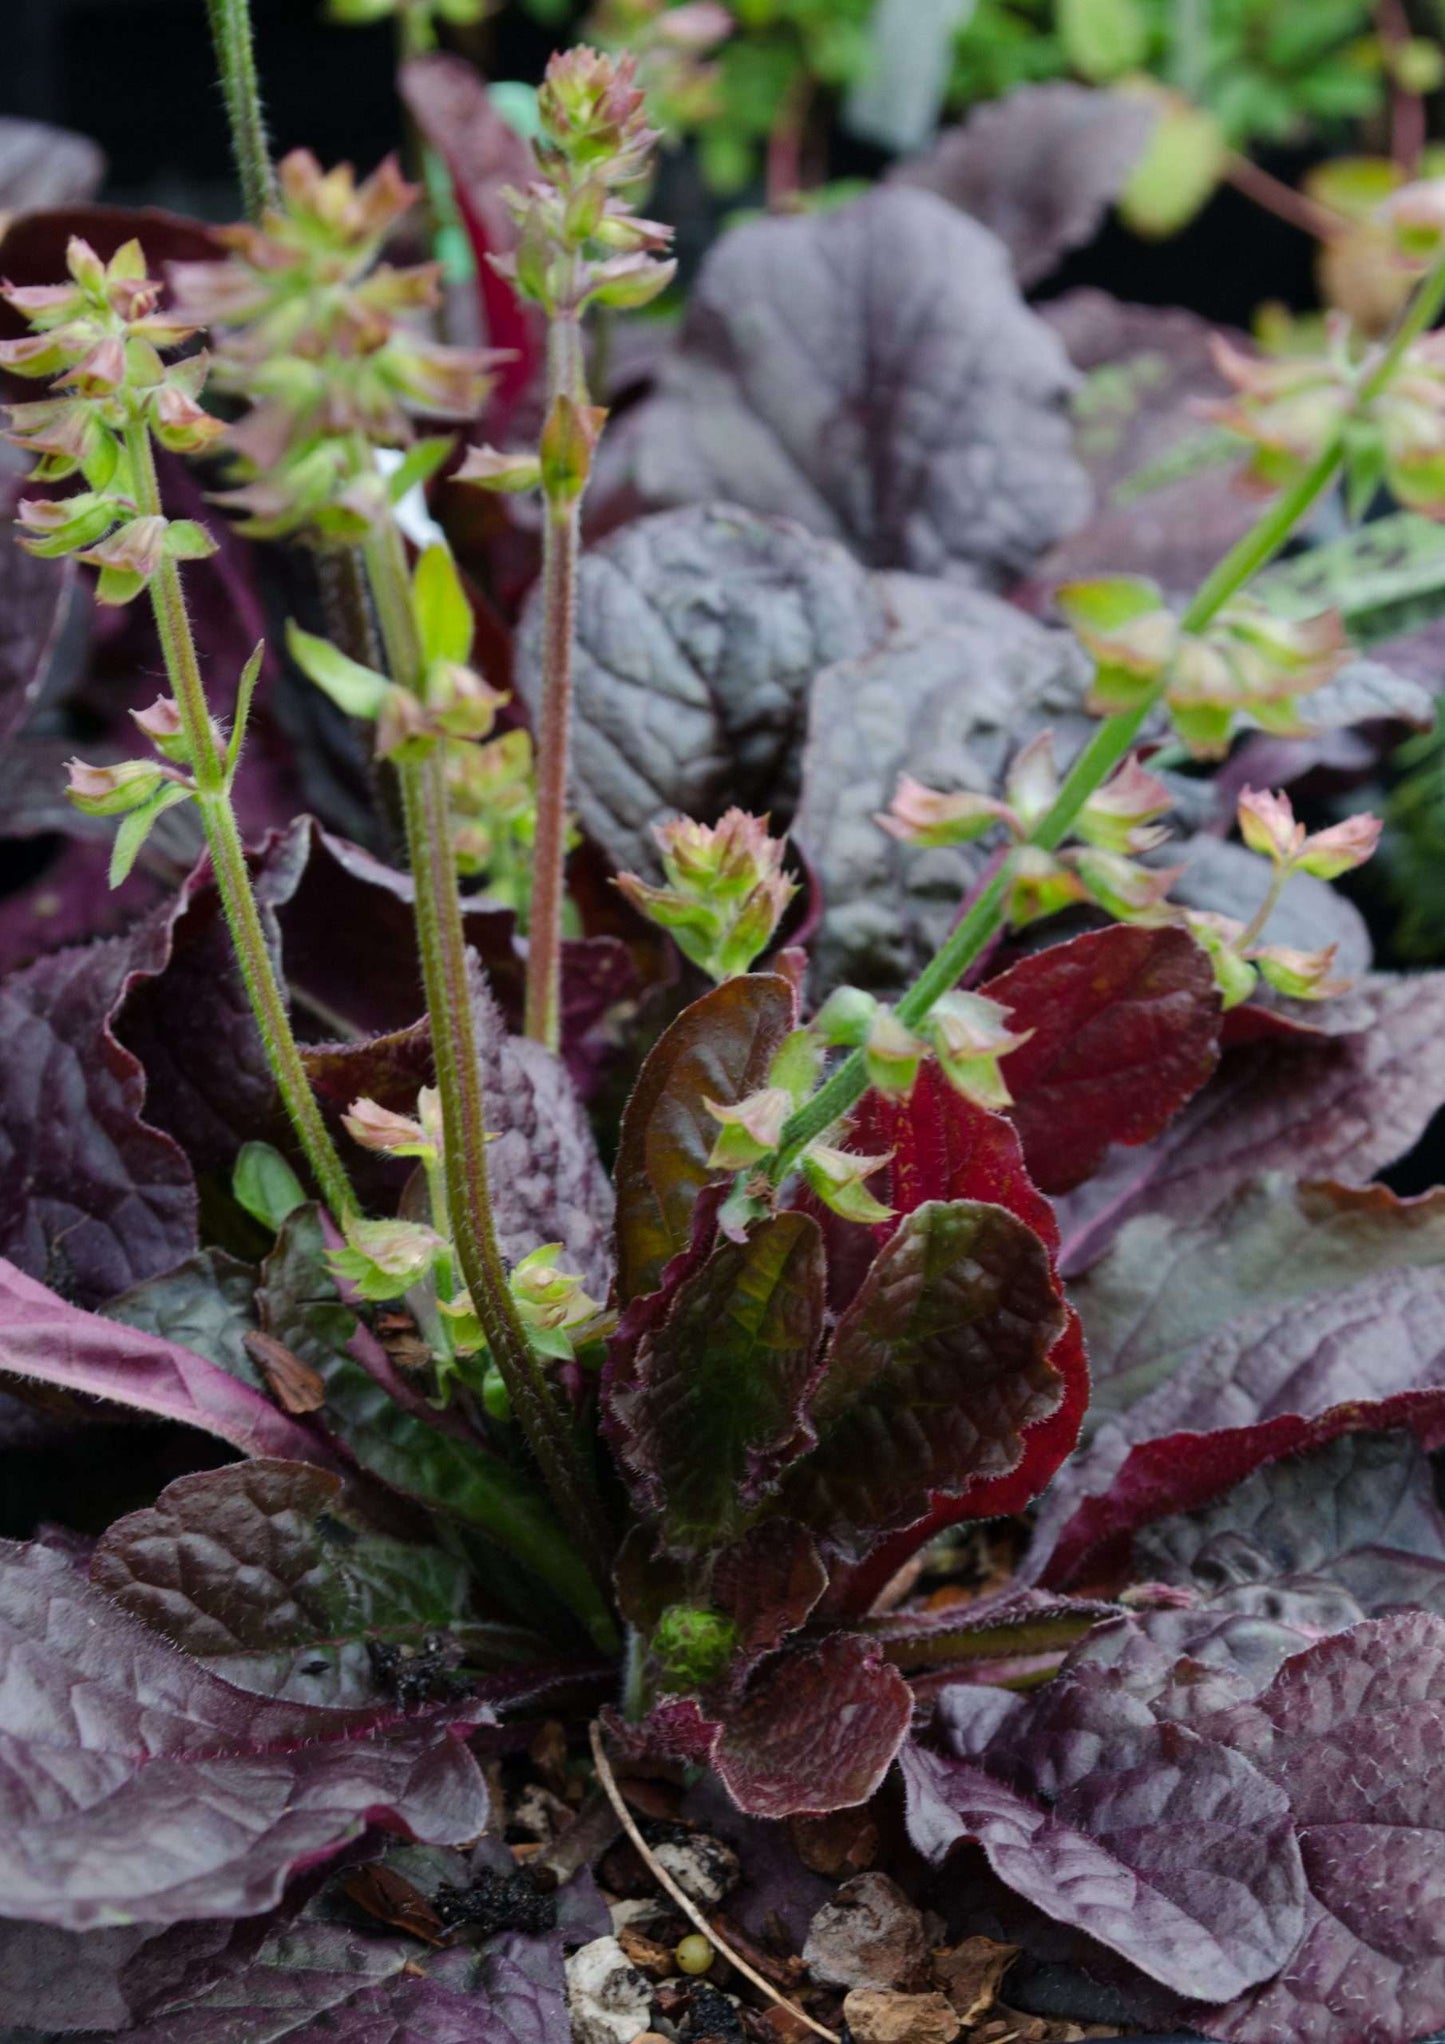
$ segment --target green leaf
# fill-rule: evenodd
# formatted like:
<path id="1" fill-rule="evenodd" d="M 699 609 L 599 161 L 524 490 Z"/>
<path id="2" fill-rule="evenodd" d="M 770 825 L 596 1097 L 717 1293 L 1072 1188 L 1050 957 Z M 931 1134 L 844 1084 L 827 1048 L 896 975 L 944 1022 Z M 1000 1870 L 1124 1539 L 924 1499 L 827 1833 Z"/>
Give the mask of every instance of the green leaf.
<path id="1" fill-rule="evenodd" d="M 304 673 L 348 715 L 370 720 L 377 717 L 393 685 L 387 677 L 351 659 L 328 641 L 303 630 L 292 621 L 287 625 L 287 643 L 291 656 Z"/>
<path id="2" fill-rule="evenodd" d="M 168 810 L 192 799 L 193 790 L 167 781 L 148 802 L 125 815 L 119 825 L 113 847 L 108 876 L 110 888 L 118 888 L 129 875 L 154 823 Z"/>
<path id="3" fill-rule="evenodd" d="M 306 1193 L 291 1166 L 279 1152 L 266 1142 L 253 1141 L 245 1144 L 239 1154 L 233 1176 L 232 1191 L 239 1204 L 254 1218 L 273 1231 L 279 1230 L 291 1214 L 306 1203 Z"/>
<path id="4" fill-rule="evenodd" d="M 260 641 L 242 671 L 239 681 L 232 731 L 227 750 L 225 772 L 228 787 L 237 770 L 244 744 L 254 692 L 261 673 L 265 651 L 265 641 Z"/>
<path id="5" fill-rule="evenodd" d="M 1213 114 L 1170 96 L 1161 99 L 1159 116 L 1149 142 L 1118 202 L 1121 215 L 1137 234 L 1152 238 L 1165 238 L 1179 231 L 1199 212 L 1213 194 L 1224 171 L 1227 154 L 1225 137 Z"/>
<path id="6" fill-rule="evenodd" d="M 428 547 L 419 559 L 414 573 L 413 592 L 417 622 L 427 666 L 444 661 L 464 665 L 470 657 L 475 626 L 470 606 L 448 547 L 439 543 Z"/>
<path id="7" fill-rule="evenodd" d="M 1075 70 L 1092 83 L 1104 83 L 1140 66 L 1148 53 L 1148 22 L 1137 0 L 1059 0 L 1058 25 L 1068 59 Z"/>
<path id="8" fill-rule="evenodd" d="M 1063 1304 L 1044 1244 L 1025 1224 L 1001 1207 L 974 1201 L 928 1202 L 910 1213 L 874 1262 L 837 1329 L 810 1413 L 818 1447 L 788 1475 L 780 1507 L 840 1552 L 856 1559 L 885 1532 L 920 1521 L 935 1496 L 960 1497 L 976 1483 L 1012 1474 L 1022 1460 L 1025 1430 L 1050 1416 L 1059 1406 L 1063 1383 L 1048 1358 L 1065 1325 Z"/>
<path id="9" fill-rule="evenodd" d="M 218 543 L 205 527 L 193 520 L 179 520 L 168 522 L 165 538 L 165 549 L 168 556 L 181 560 L 195 560 L 209 558 L 219 550 Z"/>
<path id="10" fill-rule="evenodd" d="M 387 500 L 395 506 L 414 488 L 425 485 L 445 464 L 455 443 L 453 435 L 443 435 L 422 439 L 413 444 L 386 480 Z"/>
<path id="11" fill-rule="evenodd" d="M 1339 610 L 1355 645 L 1364 648 L 1426 624 L 1445 614 L 1445 527 L 1416 513 L 1402 512 L 1374 522 L 1267 571 L 1254 584 L 1257 595 L 1278 615 L 1292 619 L 1308 618 L 1330 608 Z"/>
<path id="12" fill-rule="evenodd" d="M 646 1060 L 623 1117 L 616 1176 L 619 1295 L 624 1303 L 656 1289 L 668 1262 L 689 1244 L 695 1198 L 715 1174 L 709 1164 L 718 1129 L 706 1101 L 731 1107 L 766 1084 L 772 1059 L 795 1024 L 795 1000 L 789 983 L 774 975 L 749 975 L 723 984 L 690 1006 L 663 1035 Z"/>
<path id="13" fill-rule="evenodd" d="M 826 1269 L 820 1229 L 810 1217 L 790 1212 L 772 1216 L 741 1243 L 723 1240 L 677 1290 L 663 1322 L 643 1338 L 612 1391 L 609 1409 L 625 1443 L 620 1453 L 644 1510 L 658 1517 L 664 1546 L 681 1553 L 715 1548 L 737 1537 L 788 1466 L 812 1441 L 802 1413 L 823 1330 Z"/>

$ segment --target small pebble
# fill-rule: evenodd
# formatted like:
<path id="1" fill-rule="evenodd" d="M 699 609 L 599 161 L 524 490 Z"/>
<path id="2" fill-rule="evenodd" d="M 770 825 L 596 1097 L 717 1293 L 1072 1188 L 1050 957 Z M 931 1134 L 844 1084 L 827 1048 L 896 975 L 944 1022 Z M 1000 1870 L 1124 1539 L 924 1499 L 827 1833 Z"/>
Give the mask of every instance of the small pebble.
<path id="1" fill-rule="evenodd" d="M 691 1934 L 680 1941 L 675 1949 L 674 1957 L 679 1970 L 686 1974 L 695 1976 L 704 1974 L 711 1968 L 715 1955 L 714 1948 L 708 1938 L 700 1934 Z"/>

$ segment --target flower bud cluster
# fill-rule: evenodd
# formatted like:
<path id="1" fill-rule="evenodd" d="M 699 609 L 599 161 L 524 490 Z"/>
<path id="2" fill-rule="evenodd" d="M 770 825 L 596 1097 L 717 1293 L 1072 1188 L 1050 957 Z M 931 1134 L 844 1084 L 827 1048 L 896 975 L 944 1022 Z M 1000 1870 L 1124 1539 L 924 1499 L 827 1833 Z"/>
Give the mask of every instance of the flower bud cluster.
<path id="1" fill-rule="evenodd" d="M 412 447 L 418 418 L 465 422 L 475 417 L 487 393 L 488 353 L 442 345 L 431 335 L 429 317 L 440 300 L 440 271 L 436 264 L 399 268 L 381 260 L 384 242 L 418 196 L 390 157 L 359 185 L 349 164 L 325 171 L 308 151 L 296 150 L 278 166 L 279 200 L 261 221 L 220 231 L 231 253 L 221 261 L 172 264 L 171 281 L 184 316 L 214 332 L 216 386 L 250 400 L 251 410 L 226 436 L 241 482 L 219 498 L 243 517 L 242 529 L 262 537 L 309 532 L 346 543 L 361 537 L 388 513 L 388 499 L 444 460 L 450 442 L 424 442 L 390 492 L 373 476 L 368 447 Z"/>
<path id="2" fill-rule="evenodd" d="M 1179 737 L 1198 758 L 1221 758 L 1241 722 L 1280 736 L 1299 735 L 1308 729 L 1298 705 L 1334 676 L 1347 657 L 1348 643 L 1340 615 L 1332 610 L 1304 620 L 1285 620 L 1247 596 L 1237 596 L 1202 634 L 1185 633 L 1154 582 L 1142 577 L 1119 576 L 1062 585 L 1055 593 L 1059 608 L 1096 664 L 1089 706 L 1102 715 L 1132 709 L 1160 694 Z"/>
<path id="3" fill-rule="evenodd" d="M 782 870 L 785 843 L 768 835 L 768 821 L 733 807 L 712 827 L 682 817 L 654 828 L 667 884 L 658 888 L 629 873 L 619 876 L 615 884 L 639 911 L 672 934 L 682 952 L 718 982 L 747 973 L 772 942 L 783 915 L 799 888 Z"/>
<path id="4" fill-rule="evenodd" d="M 968 842 L 1000 824 L 1015 841 L 1006 916 L 1017 928 L 1080 902 L 1092 902 L 1121 921 L 1156 921 L 1178 870 L 1142 866 L 1138 857 L 1161 846 L 1168 835 L 1159 822 L 1172 802 L 1167 788 L 1133 757 L 1085 803 L 1071 830 L 1080 843 L 1056 853 L 1029 842 L 1061 791 L 1051 732 L 1044 731 L 1018 753 L 1008 773 L 1003 798 L 933 792 L 907 775 L 901 776 L 891 809 L 876 820 L 892 835 L 909 844 L 936 845 Z"/>
<path id="5" fill-rule="evenodd" d="M 17 516 L 27 550 L 49 559 L 72 554 L 99 570 L 97 594 L 102 603 L 127 604 L 146 588 L 166 561 L 202 558 L 216 550 L 210 535 L 192 520 L 171 521 L 143 510 L 126 436 L 138 429 L 172 452 L 197 453 L 212 445 L 225 430 L 198 402 L 210 366 L 204 353 L 167 366 L 162 355 L 195 338 L 197 325 L 179 312 L 161 310 L 162 284 L 148 277 L 142 248 L 131 240 L 106 263 L 78 236 L 67 247 L 68 282 L 52 286 L 6 287 L 0 295 L 29 322 L 30 333 L 0 345 L 0 366 L 23 378 L 50 381 L 46 398 L 9 407 L 9 439 L 36 458 L 31 480 L 48 484 L 80 477 L 83 487 L 69 495 L 22 500 Z"/>
<path id="6" fill-rule="evenodd" d="M 718 67 L 711 57 L 738 26 L 732 10 L 717 0 L 686 0 L 679 6 L 668 0 L 599 0 L 585 22 L 584 33 L 604 49 L 632 51 L 650 106 L 656 109 L 660 124 L 670 132 L 683 133 L 713 121 L 724 110 Z"/>

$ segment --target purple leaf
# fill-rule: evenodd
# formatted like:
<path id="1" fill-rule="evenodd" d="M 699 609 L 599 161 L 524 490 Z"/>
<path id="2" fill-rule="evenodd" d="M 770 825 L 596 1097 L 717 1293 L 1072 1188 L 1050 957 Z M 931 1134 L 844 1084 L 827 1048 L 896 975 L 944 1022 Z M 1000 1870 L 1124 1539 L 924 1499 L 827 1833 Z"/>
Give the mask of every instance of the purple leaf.
<path id="1" fill-rule="evenodd" d="M 1234 1744 L 1288 1797 L 1309 1889 L 1305 1930 L 1278 1977 L 1199 2019 L 1209 2034 L 1236 2044 L 1268 2044 L 1284 2035 L 1303 2044 L 1410 2044 L 1445 2024 L 1445 1965 L 1437 1930 L 1445 1898 L 1445 1851 L 1438 1792 L 1440 1754 L 1445 1745 L 1445 1623 L 1418 1612 L 1368 1621 L 1293 1656 L 1259 1696 L 1204 1722 L 1209 1733 Z"/>
<path id="2" fill-rule="evenodd" d="M 167 1339 L 76 1308 L 14 1267 L 0 1259 L 0 1370 L 192 1425 L 228 1441 L 247 1455 L 270 1455 L 292 1460 L 331 1461 L 322 1437 L 280 1411 L 258 1391 L 201 1356 Z"/>
<path id="3" fill-rule="evenodd" d="M 914 1701 L 907 1684 L 871 1641 L 835 1633 L 818 1644 L 783 1652 L 764 1662 L 739 1703 L 729 1706 L 711 1762 L 739 1808 L 755 1816 L 773 1818 L 834 1810 L 866 1802 L 881 1783 L 907 1734 Z"/>
<path id="4" fill-rule="evenodd" d="M 0 1549 L 0 1799 L 9 1814 L 0 1851 L 0 1907 L 6 1913 L 71 1928 L 256 1913 L 274 1905 L 291 1870 L 332 1853 L 370 1822 L 385 1819 L 429 1843 L 454 1843 L 476 1834 L 486 1819 L 483 1778 L 456 1731 L 482 1721 L 480 1707 L 457 1704 L 404 1719 L 392 1711 L 332 1711 L 289 1703 L 261 1703 L 203 1670 L 80 1578 L 66 1559 L 44 1548 Z"/>
<path id="5" fill-rule="evenodd" d="M 1035 1233 L 1003 1208 L 974 1201 L 929 1202 L 908 1215 L 878 1255 L 835 1334 L 808 1414 L 819 1444 L 789 1475 L 782 1508 L 854 1560 L 883 1534 L 924 1518 L 932 1495 L 959 1496 L 974 1483 L 1012 1474 L 1023 1458 L 1025 1431 L 1059 1407 L 1064 1383 L 1048 1356 L 1065 1328 L 1064 1310 L 1047 1247 Z"/>
<path id="6" fill-rule="evenodd" d="M 710 252 L 693 294 L 677 351 L 662 369 L 656 393 L 631 424 L 634 473 L 643 497 L 656 505 L 722 499 L 762 513 L 782 513 L 848 545 L 868 564 L 1003 584 L 1088 511 L 1088 486 L 1070 457 L 1064 403 L 1072 380 L 1059 344 L 1018 298 L 1006 252 L 992 236 L 932 194 L 887 187 L 833 212 L 756 221 L 733 230 Z"/>
<path id="7" fill-rule="evenodd" d="M 810 1533 L 793 1521 L 773 1518 L 762 1521 L 719 1554 L 712 1569 L 710 1599 L 731 1617 L 738 1630 L 738 1653 L 749 1656 L 763 1654 L 779 1646 L 786 1635 L 802 1626 L 823 1596 L 829 1577 Z"/>
<path id="8" fill-rule="evenodd" d="M 1145 149 L 1158 117 L 1148 100 L 1062 81 L 1019 87 L 997 101 L 976 107 L 960 126 L 947 130 L 928 153 L 894 170 L 891 181 L 933 191 L 987 227 L 1008 247 L 1021 288 L 1030 289 L 1050 275 L 1066 254 L 1091 242 Z"/>
<path id="9" fill-rule="evenodd" d="M 983 591 L 897 574 L 880 578 L 898 622 L 888 641 L 825 669 L 813 684 L 794 836 L 820 877 L 825 915 L 811 954 L 815 982 L 826 991 L 843 979 L 879 990 L 896 990 L 928 962 L 956 922 L 960 901 L 987 864 L 988 853 L 977 845 L 924 850 L 903 845 L 880 828 L 875 818 L 891 804 L 900 774 L 907 772 L 937 790 L 1001 793 L 1006 768 L 1019 745 L 1048 727 L 1056 731 L 1061 759 L 1084 742 L 1089 728 L 1081 710 L 1089 670 L 1075 642 Z"/>
<path id="10" fill-rule="evenodd" d="M 109 1527 L 91 1560 L 90 1577 L 111 1599 L 231 1684 L 249 1691 L 308 1704 L 353 1705 L 371 1701 L 377 1692 L 367 1642 L 415 1643 L 455 1625 L 468 1608 L 468 1575 L 462 1564 L 435 1549 L 383 1537 L 360 1526 L 345 1508 L 340 1478 L 310 1464 L 260 1460 L 181 1478 L 167 1487 L 153 1508 L 132 1513 Z"/>
<path id="11" fill-rule="evenodd" d="M 702 1262 L 671 1290 L 665 1317 L 627 1351 L 620 1343 L 608 1381 L 609 1432 L 642 1512 L 657 1518 L 663 1545 L 682 1554 L 717 1546 L 741 1534 L 753 1509 L 776 1490 L 783 1471 L 813 1442 L 803 1414 L 823 1334 L 825 1269 L 822 1239 L 816 1223 L 800 1213 L 780 1213 L 758 1224 L 741 1243 L 720 1239 Z"/>
<path id="12" fill-rule="evenodd" d="M 0 216 L 68 205 L 91 199 L 105 177 L 106 162 L 98 146 L 85 136 L 41 122 L 6 117 L 0 119 Z M 10 258 L 8 247 L 4 258 L 8 265 Z"/>
<path id="13" fill-rule="evenodd" d="M 26 552 L 19 544 L 12 524 L 14 499 L 9 491 L 0 492 L 5 518 L 0 537 L 0 736 L 9 746 L 44 687 L 57 653 L 60 634 L 76 595 L 74 562 L 42 560 Z M 7 806 L 7 833 L 15 829 Z"/>
<path id="14" fill-rule="evenodd" d="M 0 984 L 0 1039 L 5 1043 L 0 1103 L 0 1251 L 37 1277 L 50 1274 L 81 1302 L 95 1303 L 180 1261 L 195 1244 L 195 1190 L 189 1162 L 169 1137 L 142 1120 L 147 1081 L 138 1060 L 115 1039 L 111 1022 L 133 978 L 159 971 L 166 949 L 165 921 L 153 921 L 134 935 L 48 956 Z"/>
<path id="15" fill-rule="evenodd" d="M 786 823 L 797 799 L 797 766 L 812 680 L 821 668 L 866 654 L 885 637 L 885 611 L 869 577 L 846 553 L 791 524 L 709 504 L 634 522 L 583 556 L 579 580 L 572 771 L 581 823 L 616 866 L 657 878 L 659 858 L 650 827 L 679 811 L 711 823 L 733 802 Z M 516 687 L 536 719 L 541 693 L 541 594 L 525 612 L 518 639 Z"/>
<path id="16" fill-rule="evenodd" d="M 1375 977 L 1366 984 L 1376 1006 L 1375 1023 L 1362 1033 L 1344 1038 L 1257 1043 L 1230 1052 L 1215 1079 L 1146 1151 L 1116 1155 L 1090 1186 L 1061 1209 L 1065 1271 L 1077 1270 L 1097 1256 L 1123 1222 L 1139 1211 L 1185 1220 L 1207 1214 L 1244 1181 L 1275 1168 L 1299 1177 L 1334 1176 L 1361 1183 L 1411 1149 L 1445 1095 L 1445 973 Z"/>
<path id="17" fill-rule="evenodd" d="M 1094 1172 L 1112 1141 L 1135 1147 L 1154 1138 L 1208 1079 L 1217 1061 L 1220 1003 L 1209 961 L 1199 946 L 1182 930 L 1118 925 L 1036 953 L 986 985 L 987 996 L 1008 1010 L 1010 1028 L 1030 1038 L 1002 1062 L 1031 1178 L 1047 1193 L 1067 1192 Z"/>
<path id="18" fill-rule="evenodd" d="M 1277 1973 L 1297 1941 L 1304 1919 L 1304 1877 L 1285 1795 L 1238 1753 L 1178 1725 L 1156 1723 L 1149 1709 L 1095 1670 L 1086 1676 L 1059 1677 L 1028 1704 L 997 1690 L 951 1689 L 939 1705 L 956 1759 L 913 1745 L 903 1755 L 910 1837 L 927 1858 L 939 1864 L 964 1839 L 979 1845 L 996 1875 L 1052 1918 L 1085 1932 L 1178 1993 L 1205 2000 L 1228 1998 Z"/>
<path id="19" fill-rule="evenodd" d="M 718 1127 L 704 1102 L 732 1105 L 763 1085 L 775 1051 L 795 1024 L 795 995 L 787 981 L 775 975 L 750 975 L 723 984 L 693 1004 L 673 1023 L 648 1055 L 623 1117 L 616 1170 L 618 1294 L 625 1304 L 656 1289 L 669 1262 L 689 1247 L 697 1195 L 715 1174 L 707 1165 Z"/>

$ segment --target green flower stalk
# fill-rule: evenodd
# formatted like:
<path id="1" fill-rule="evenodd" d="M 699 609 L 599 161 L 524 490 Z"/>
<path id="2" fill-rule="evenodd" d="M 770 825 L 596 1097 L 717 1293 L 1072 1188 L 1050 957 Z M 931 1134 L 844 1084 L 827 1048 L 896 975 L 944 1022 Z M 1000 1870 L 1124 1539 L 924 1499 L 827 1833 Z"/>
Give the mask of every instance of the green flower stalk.
<path id="1" fill-rule="evenodd" d="M 85 242 L 75 238 L 67 251 L 68 284 L 5 291 L 6 300 L 30 322 L 31 334 L 0 346 L 0 367 L 52 383 L 47 399 L 10 408 L 11 438 L 38 458 L 32 479 L 49 483 L 81 478 L 78 492 L 22 502 L 18 516 L 27 547 L 46 558 L 72 554 L 98 570 L 97 596 L 103 604 L 125 604 L 149 590 L 173 694 L 136 720 L 159 756 L 106 769 L 73 763 L 71 795 L 89 813 L 122 817 L 111 874 L 113 885 L 126 876 L 154 822 L 171 806 L 192 800 L 200 812 L 220 896 L 258 1029 L 283 1101 L 326 1203 L 341 1221 L 357 1213 L 355 1196 L 310 1089 L 265 940 L 231 798 L 262 649 L 242 675 L 234 731 L 227 742 L 211 720 L 178 564 L 216 551 L 202 525 L 164 516 L 152 445 L 193 454 L 211 447 L 223 429 L 198 404 L 209 364 L 204 354 L 167 366 L 162 355 L 194 337 L 195 327 L 182 313 L 160 310 L 162 286 L 148 277 L 140 245 L 129 242 L 105 265 Z"/>
<path id="2" fill-rule="evenodd" d="M 489 447 L 473 450 L 457 479 L 499 491 L 542 490 L 544 501 L 542 708 L 537 735 L 538 791 L 526 999 L 526 1033 L 556 1049 L 560 1038 L 560 967 L 568 823 L 567 800 L 576 590 L 581 508 L 605 414 L 590 401 L 583 353 L 582 320 L 589 306 L 642 307 L 671 281 L 676 265 L 659 257 L 671 241 L 671 230 L 637 217 L 624 192 L 646 173 L 658 135 L 647 124 L 644 97 L 635 82 L 635 59 L 615 60 L 581 46 L 551 60 L 538 100 L 542 134 L 536 148 L 538 179 L 525 191 L 508 194 L 520 231 L 516 253 L 493 261 L 524 297 L 543 308 L 549 323 L 546 419 L 537 453 L 508 454 Z"/>

